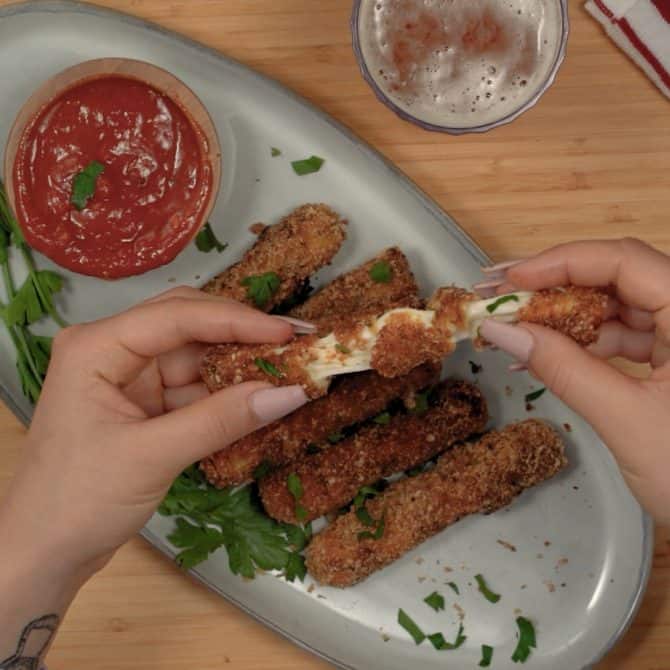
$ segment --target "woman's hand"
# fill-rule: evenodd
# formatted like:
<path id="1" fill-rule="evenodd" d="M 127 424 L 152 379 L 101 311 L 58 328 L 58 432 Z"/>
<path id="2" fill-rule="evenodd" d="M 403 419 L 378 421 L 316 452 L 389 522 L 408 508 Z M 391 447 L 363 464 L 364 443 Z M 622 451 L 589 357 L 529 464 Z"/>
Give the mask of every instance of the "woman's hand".
<path id="1" fill-rule="evenodd" d="M 46 382 L 26 440 L 24 457 L 0 516 L 0 536 L 19 544 L 26 541 L 34 554 L 48 558 L 65 573 L 71 570 L 89 573 L 101 566 L 113 552 L 147 522 L 175 477 L 184 467 L 297 408 L 308 399 L 300 387 L 277 388 L 265 383 L 240 384 L 210 395 L 199 381 L 199 366 L 203 343 L 238 342 L 286 342 L 297 329 L 308 330 L 308 325 L 263 314 L 243 305 L 181 287 L 108 319 L 66 329 L 56 337 Z"/>
<path id="2" fill-rule="evenodd" d="M 602 326 L 599 341 L 587 350 L 553 331 L 531 324 L 510 325 L 487 320 L 480 331 L 486 339 L 512 355 L 567 404 L 589 421 L 614 454 L 628 484 L 643 506 L 661 522 L 670 523 L 670 331 L 670 257 L 637 240 L 626 239 L 615 241 L 574 242 L 556 247 L 523 262 L 502 264 L 485 270 L 489 277 L 486 287 L 501 293 L 517 290 L 535 290 L 569 284 L 594 287 L 611 287 L 613 298 L 612 319 Z M 651 364 L 652 372 L 646 380 L 632 378 L 603 361 L 616 356 Z"/>

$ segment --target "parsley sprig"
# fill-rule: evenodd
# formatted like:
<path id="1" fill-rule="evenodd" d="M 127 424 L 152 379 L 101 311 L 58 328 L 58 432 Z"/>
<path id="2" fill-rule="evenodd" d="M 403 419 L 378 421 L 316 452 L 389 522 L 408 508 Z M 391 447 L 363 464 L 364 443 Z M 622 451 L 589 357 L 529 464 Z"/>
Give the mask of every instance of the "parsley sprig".
<path id="1" fill-rule="evenodd" d="M 311 535 L 311 530 L 288 524 L 279 524 L 265 515 L 252 487 L 217 489 L 207 483 L 196 466 L 191 466 L 176 479 L 159 508 L 159 514 L 177 516 L 175 530 L 167 537 L 171 543 L 181 550 L 176 557 L 177 563 L 184 568 L 192 568 L 220 548 L 225 548 L 228 554 L 229 567 L 233 573 L 248 578 L 254 578 L 257 569 L 283 571 L 287 580 L 302 579 L 305 573 L 303 557 L 300 553 Z"/>
<path id="2" fill-rule="evenodd" d="M 37 270 L 28 245 L 11 211 L 2 182 L 0 180 L 0 266 L 7 299 L 7 304 L 0 302 L 0 316 L 6 327 L 17 352 L 17 360 L 16 364 L 24 395 L 34 404 L 39 397 L 48 366 L 51 350 L 51 338 L 34 335 L 28 326 L 47 316 L 51 317 L 60 327 L 68 325 L 56 310 L 53 297 L 61 290 L 63 283 L 62 277 L 54 272 L 46 270 Z M 9 264 L 12 247 L 18 250 L 28 271 L 27 277 L 17 290 Z"/>

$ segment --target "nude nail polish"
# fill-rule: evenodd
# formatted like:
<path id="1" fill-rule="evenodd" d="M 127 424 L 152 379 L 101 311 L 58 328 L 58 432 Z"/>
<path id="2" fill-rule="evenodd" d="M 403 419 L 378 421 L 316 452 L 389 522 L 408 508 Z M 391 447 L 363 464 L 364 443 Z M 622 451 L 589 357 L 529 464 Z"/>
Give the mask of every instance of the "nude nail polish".
<path id="1" fill-rule="evenodd" d="M 481 271 L 485 274 L 489 275 L 498 273 L 498 274 L 502 273 L 512 267 L 522 262 L 527 259 L 516 259 L 498 263 L 491 266 L 481 268 Z"/>
<path id="2" fill-rule="evenodd" d="M 290 386 L 263 389 L 255 392 L 248 398 L 248 403 L 251 410 L 263 424 L 266 424 L 279 419 L 295 410 L 307 402 L 309 399 L 300 385 L 294 385 Z"/>
<path id="3" fill-rule="evenodd" d="M 279 319 L 288 323 L 293 326 L 294 332 L 297 334 L 311 334 L 315 333 L 317 329 L 316 325 L 302 320 L 291 317 L 279 315 L 274 318 Z"/>
<path id="4" fill-rule="evenodd" d="M 494 319 L 486 319 L 482 324 L 480 328 L 480 333 L 487 341 L 513 356 L 520 363 L 526 364 L 530 358 L 534 344 L 533 338 L 530 332 L 525 328 L 497 321 Z"/>

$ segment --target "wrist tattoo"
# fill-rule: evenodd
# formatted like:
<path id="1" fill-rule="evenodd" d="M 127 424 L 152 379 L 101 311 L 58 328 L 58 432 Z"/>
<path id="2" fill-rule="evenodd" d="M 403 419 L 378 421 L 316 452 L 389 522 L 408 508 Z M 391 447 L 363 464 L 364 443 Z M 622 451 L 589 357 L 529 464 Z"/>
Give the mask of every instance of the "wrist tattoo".
<path id="1" fill-rule="evenodd" d="M 49 614 L 29 622 L 22 631 L 15 654 L 5 659 L 0 661 L 0 670 L 40 670 L 42 659 L 60 623 L 60 617 L 55 614 Z"/>

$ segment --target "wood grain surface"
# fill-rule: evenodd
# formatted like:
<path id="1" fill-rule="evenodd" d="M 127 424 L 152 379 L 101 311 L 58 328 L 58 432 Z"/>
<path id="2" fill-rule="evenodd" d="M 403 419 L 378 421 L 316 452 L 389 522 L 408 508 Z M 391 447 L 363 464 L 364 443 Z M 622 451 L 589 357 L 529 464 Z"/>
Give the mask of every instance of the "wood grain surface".
<path id="1" fill-rule="evenodd" d="M 536 107 L 511 125 L 480 136 L 453 137 L 428 133 L 398 119 L 379 103 L 359 75 L 351 49 L 348 27 L 351 0 L 107 0 L 99 4 L 148 19 L 216 48 L 296 90 L 341 121 L 393 161 L 458 220 L 468 233 L 495 259 L 517 258 L 556 243 L 576 238 L 641 237 L 670 253 L 670 104 L 613 45 L 583 9 L 579 0 L 570 1 L 571 32 L 567 59 L 555 84 Z M 71 609 L 49 658 L 50 670 L 180 670 L 184 668 L 254 670 L 323 670 L 330 666 L 295 647 L 189 579 L 140 539 L 134 539 L 85 587 Z M 670 529 L 658 529 L 652 575 L 643 605 L 628 634 L 597 670 L 670 670 Z M 19 455 L 23 430 L 5 407 L 0 408 L 0 493 L 6 488 Z"/>

